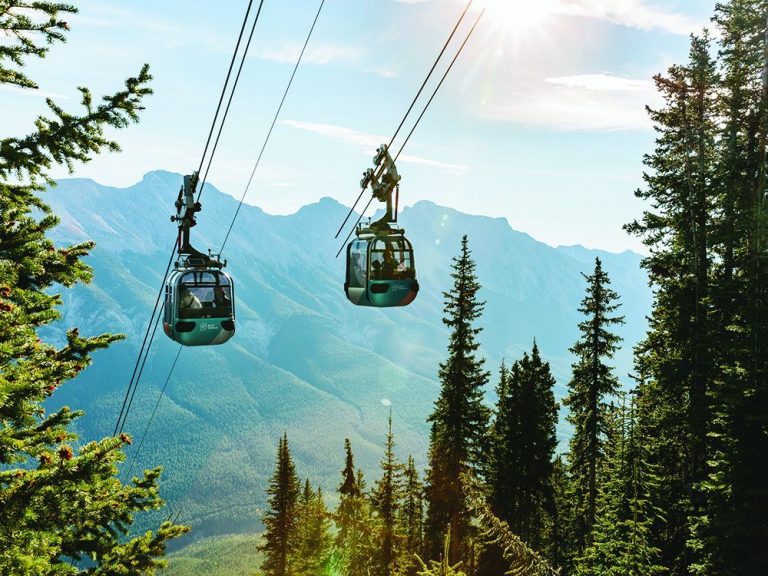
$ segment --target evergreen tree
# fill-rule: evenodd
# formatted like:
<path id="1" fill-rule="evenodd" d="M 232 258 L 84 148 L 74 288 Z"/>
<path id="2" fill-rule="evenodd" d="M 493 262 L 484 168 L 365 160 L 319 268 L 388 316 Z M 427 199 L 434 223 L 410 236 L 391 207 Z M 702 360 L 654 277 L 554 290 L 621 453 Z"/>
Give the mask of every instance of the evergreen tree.
<path id="1" fill-rule="evenodd" d="M 402 479 L 403 473 L 403 465 L 394 457 L 394 437 L 392 431 L 392 416 L 390 411 L 388 422 L 388 431 L 384 456 L 381 462 L 382 476 L 376 483 L 371 496 L 372 506 L 380 521 L 381 532 L 378 539 L 380 543 L 380 574 L 390 576 L 395 570 L 402 538 L 397 520 L 403 493 Z"/>
<path id="2" fill-rule="evenodd" d="M 313 491 L 307 478 L 297 507 L 295 528 L 292 533 L 289 553 L 290 557 L 290 575 L 295 576 L 316 576 L 327 573 L 330 566 L 333 547 L 333 537 L 331 533 L 331 524 L 330 515 L 325 505 L 322 490 Z"/>
<path id="3" fill-rule="evenodd" d="M 398 574 L 402 576 L 415 576 L 417 571 L 416 555 L 423 553 L 423 486 L 416 468 L 413 457 L 409 456 L 408 463 L 405 470 L 403 492 L 399 514 L 399 522 L 400 530 L 403 536 L 403 542 L 398 563 Z"/>
<path id="4" fill-rule="evenodd" d="M 345 439 L 345 467 L 342 472 L 342 481 L 338 489 L 339 502 L 335 517 L 337 531 L 335 545 L 336 550 L 333 561 L 336 571 L 345 576 L 369 576 L 376 573 L 379 566 L 379 543 L 375 538 L 381 531 L 378 519 L 374 516 L 371 504 L 365 496 L 365 485 L 362 471 L 354 469 L 354 457 L 349 439 Z"/>
<path id="5" fill-rule="evenodd" d="M 588 537 L 595 519 L 599 474 L 604 459 L 603 450 L 606 428 L 606 398 L 617 393 L 619 384 L 606 362 L 612 358 L 621 339 L 610 331 L 611 326 L 624 323 L 623 317 L 614 315 L 619 306 L 617 293 L 611 289 L 609 277 L 603 269 L 599 258 L 595 258 L 594 272 L 590 275 L 582 274 L 587 282 L 587 293 L 578 311 L 586 317 L 579 325 L 581 337 L 569 351 L 578 358 L 572 367 L 572 378 L 569 384 L 569 393 L 564 402 L 569 408 L 568 420 L 575 428 L 570 444 L 570 462 L 575 490 L 575 500 L 581 504 L 577 512 L 575 532 L 577 545 L 580 549 L 588 543 Z"/>
<path id="6" fill-rule="evenodd" d="M 650 497 L 657 479 L 647 462 L 643 439 L 638 437 L 634 401 L 628 411 L 623 403 L 621 408 L 614 408 L 606 421 L 607 426 L 606 459 L 604 479 L 601 483 L 596 517 L 589 544 L 582 557 L 577 559 L 575 576 L 652 576 L 665 573 L 665 568 L 658 564 L 660 552 L 651 542 L 651 531 L 658 513 L 651 504 Z"/>
<path id="7" fill-rule="evenodd" d="M 512 532 L 507 522 L 498 518 L 492 511 L 485 498 L 477 479 L 467 473 L 462 475 L 461 480 L 467 495 L 467 502 L 475 517 L 481 532 L 483 541 L 497 547 L 506 563 L 503 567 L 492 573 L 493 575 L 503 574 L 533 576 L 555 576 L 559 574 L 541 555 L 530 547 L 517 535 Z"/>
<path id="8" fill-rule="evenodd" d="M 548 558 L 552 565 L 559 567 L 562 574 L 571 574 L 573 570 L 572 561 L 576 555 L 575 517 L 577 501 L 575 495 L 576 490 L 573 481 L 569 473 L 569 466 L 562 455 L 558 455 L 553 462 L 552 486 L 553 494 L 552 513 L 548 520 L 546 527 L 544 539 L 545 544 L 542 550 L 543 555 Z"/>
<path id="9" fill-rule="evenodd" d="M 546 537 L 551 526 L 555 510 L 553 479 L 554 469 L 553 459 L 556 446 L 557 405 L 554 396 L 554 381 L 548 364 L 543 362 L 535 341 L 530 356 L 526 353 L 520 361 L 516 361 L 509 372 L 502 363 L 497 391 L 498 397 L 494 420 L 490 430 L 491 445 L 487 476 L 491 508 L 497 517 L 508 524 L 513 532 L 534 549 L 541 550 L 548 546 Z M 507 564 L 499 550 L 491 546 L 486 550 L 481 561 L 483 574 L 499 574 Z"/>
<path id="10" fill-rule="evenodd" d="M 421 566 L 421 570 L 417 572 L 417 576 L 467 576 L 463 569 L 463 561 L 451 564 L 448 559 L 450 554 L 451 544 L 451 531 L 450 524 L 443 540 L 443 545 L 442 552 L 439 557 L 439 561 L 431 560 L 428 565 L 418 556 L 417 560 Z"/>
<path id="11" fill-rule="evenodd" d="M 263 541 L 258 548 L 265 553 L 265 558 L 261 566 L 263 573 L 267 576 L 287 576 L 292 573 L 289 564 L 290 543 L 295 539 L 294 533 L 297 519 L 297 508 L 300 491 L 300 485 L 290 451 L 286 432 L 279 441 L 275 470 L 267 488 L 269 509 L 266 513 L 263 521 L 265 528 Z M 305 492 L 306 497 L 310 499 L 312 495 Z"/>
<path id="12" fill-rule="evenodd" d="M 76 450 L 72 447 L 78 436 L 68 428 L 82 413 L 64 407 L 47 415 L 43 403 L 65 382 L 75 377 L 91 363 L 90 352 L 104 348 L 120 337 L 108 334 L 83 339 L 74 327 L 67 332 L 65 345 L 58 347 L 42 341 L 38 331 L 60 317 L 61 298 L 56 289 L 90 281 L 93 271 L 80 260 L 94 247 L 92 241 L 62 248 L 55 246 L 46 234 L 60 221 L 38 195 L 47 185 L 54 186 L 49 170 L 62 164 L 72 170 L 75 162 L 86 162 L 103 150 L 119 151 L 117 143 L 104 136 L 105 129 L 122 128 L 137 120 L 151 77 L 145 65 L 137 77 L 128 79 L 123 90 L 95 104 L 90 90 L 80 88 L 83 113 L 67 112 L 48 99 L 50 115 L 38 117 L 33 132 L 21 138 L 7 137 L 0 140 L 0 573 L 18 575 L 79 574 L 78 562 L 89 565 L 88 574 L 155 573 L 168 540 L 187 530 L 167 521 L 155 532 L 132 538 L 127 535 L 136 513 L 162 507 L 158 492 L 159 469 L 150 470 L 126 485 L 117 479 L 117 464 L 124 460 L 123 447 L 131 441 L 127 435 L 88 443 Z M 76 7 L 59 2 L 0 1 L 0 35 L 5 36 L 0 51 L 0 84 L 9 84 L 32 90 L 38 85 L 22 71 L 27 56 L 44 57 L 52 44 L 64 41 L 68 26 L 63 17 L 76 12 Z"/>
<path id="13" fill-rule="evenodd" d="M 425 535 L 430 556 L 434 558 L 441 552 L 446 525 L 451 525 L 451 548 L 449 562 L 464 557 L 470 534 L 470 520 L 460 480 L 461 472 L 478 469 L 481 464 L 489 418 L 489 410 L 482 402 L 483 388 L 490 374 L 483 369 L 484 359 L 475 356 L 480 344 L 475 340 L 481 329 L 473 325 L 481 316 L 484 304 L 476 299 L 480 286 L 475 275 L 475 262 L 471 259 L 466 235 L 462 239 L 460 256 L 454 259 L 452 276 L 454 284 L 450 292 L 444 292 L 445 301 L 443 322 L 451 331 L 448 349 L 449 357 L 440 367 L 441 392 L 430 417 L 431 429 L 426 493 L 427 503 L 427 515 Z"/>
<path id="14" fill-rule="evenodd" d="M 706 35 L 692 38 L 688 66 L 672 66 L 666 76 L 655 76 L 656 84 L 665 101 L 665 108 L 649 111 L 659 133 L 655 152 L 645 158 L 645 163 L 651 170 L 645 175 L 646 189 L 635 193 L 638 197 L 652 202 L 654 208 L 644 213 L 642 220 L 626 226 L 628 232 L 641 236 L 652 254 L 642 262 L 656 291 L 648 336 L 636 349 L 636 368 L 644 379 L 639 391 L 645 402 L 640 424 L 651 444 L 650 458 L 660 471 L 659 489 L 654 501 L 665 512 L 666 522 L 655 526 L 656 543 L 662 550 L 662 561 L 676 576 L 687 574 L 691 559 L 686 542 L 691 532 L 690 522 L 702 508 L 695 488 L 706 476 L 709 410 L 707 398 L 718 354 L 711 310 L 714 211 L 722 176 L 715 163 L 718 119 L 715 98 L 718 82 L 714 63 L 710 55 L 710 41 Z"/>
<path id="15" fill-rule="evenodd" d="M 666 523 L 655 527 L 663 561 L 673 574 L 760 574 L 766 571 L 768 552 L 761 542 L 768 530 L 768 498 L 763 481 L 768 472 L 768 444 L 765 431 L 768 420 L 768 283 L 764 278 L 768 255 L 766 247 L 766 141 L 768 134 L 768 63 L 766 57 L 766 5 L 764 0 L 734 0 L 718 4 L 714 20 L 720 49 L 715 62 L 707 35 L 692 38 L 689 64 L 672 67 L 667 76 L 655 79 L 667 105 L 651 113 L 660 134 L 655 152 L 645 160 L 653 172 L 646 176 L 647 189 L 637 194 L 654 204 L 639 223 L 630 224 L 629 230 L 642 236 L 651 253 L 644 263 L 656 291 L 650 334 L 638 350 L 637 371 L 644 375 L 640 424 L 651 443 L 650 457 L 661 473 L 655 503 L 665 511 Z"/>
<path id="16" fill-rule="evenodd" d="M 706 437 L 710 444 L 705 464 L 706 477 L 699 484 L 704 501 L 695 508 L 695 537 L 688 543 L 693 554 L 693 573 L 718 576 L 727 574 L 758 575 L 768 571 L 768 550 L 763 543 L 768 530 L 768 493 L 765 489 L 765 479 L 768 474 L 768 296 L 768 227 L 766 207 L 766 138 L 768 130 L 768 50 L 766 32 L 766 2 L 754 0 L 735 0 L 717 6 L 715 20 L 720 37 L 721 85 L 717 93 L 721 109 L 723 132 L 718 149 L 718 174 L 722 177 L 713 227 L 713 276 L 711 286 L 713 350 L 714 376 L 707 391 L 712 424 Z"/>

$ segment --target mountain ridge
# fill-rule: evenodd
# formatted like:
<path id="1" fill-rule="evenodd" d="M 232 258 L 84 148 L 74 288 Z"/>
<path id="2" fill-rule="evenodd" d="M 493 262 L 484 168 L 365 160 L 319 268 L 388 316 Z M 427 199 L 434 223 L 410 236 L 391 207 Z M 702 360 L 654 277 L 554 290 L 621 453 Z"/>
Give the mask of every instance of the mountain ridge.
<path id="1" fill-rule="evenodd" d="M 287 430 L 301 476 L 309 476 L 332 493 L 343 461 L 342 439 L 351 438 L 358 464 L 370 478 L 376 472 L 386 431 L 387 403 L 392 405 L 399 458 L 413 452 L 419 466 L 425 466 L 429 430 L 425 420 L 439 391 L 436 369 L 445 356 L 448 333 L 442 322 L 442 291 L 450 289 L 451 258 L 458 253 L 461 236 L 468 234 L 486 307 L 479 339 L 492 377 L 488 391 L 490 400 L 499 361 L 516 359 L 536 340 L 558 379 L 557 396 L 563 397 L 571 360 L 567 349 L 577 338 L 578 306 L 584 294 L 583 272 L 590 272 L 589 249 L 551 247 L 511 228 L 505 217 L 472 216 L 425 200 L 402 209 L 399 220 L 415 247 L 417 269 L 422 289 L 416 301 L 406 308 L 386 310 L 358 308 L 347 302 L 343 292 L 344 258 L 333 258 L 340 242 L 332 237 L 349 209 L 328 196 L 289 215 L 272 215 L 245 203 L 226 246 L 228 269 L 235 279 L 238 329 L 234 339 L 220 347 L 184 349 L 136 464 L 141 468 L 164 464 L 164 493 L 173 507 L 182 507 L 201 535 L 257 529 L 266 480 L 272 471 L 276 438 Z M 85 408 L 88 414 L 77 424 L 84 440 L 111 434 L 171 249 L 176 228 L 170 221 L 182 175 L 155 170 L 128 188 L 107 187 L 86 179 L 65 179 L 44 198 L 63 219 L 53 237 L 61 244 L 93 239 L 97 245 L 86 261 L 95 269 L 94 283 L 63 291 L 64 318 L 47 333 L 59 339 L 67 326 L 80 326 L 81 333 L 124 332 L 129 338 L 94 356 L 95 364 L 54 396 L 51 403 Z M 616 360 L 619 377 L 631 369 L 631 346 L 643 335 L 651 298 L 645 276 L 638 266 L 640 254 L 611 255 L 605 265 L 623 299 L 629 325 L 620 329 L 627 342 Z M 152 348 L 126 429 L 137 437 L 143 432 L 178 348 L 159 332 Z M 199 249 L 217 248 L 237 206 L 237 200 L 206 183 L 198 226 L 192 229 L 192 243 Z M 566 438 L 567 425 L 560 423 L 559 437 Z"/>

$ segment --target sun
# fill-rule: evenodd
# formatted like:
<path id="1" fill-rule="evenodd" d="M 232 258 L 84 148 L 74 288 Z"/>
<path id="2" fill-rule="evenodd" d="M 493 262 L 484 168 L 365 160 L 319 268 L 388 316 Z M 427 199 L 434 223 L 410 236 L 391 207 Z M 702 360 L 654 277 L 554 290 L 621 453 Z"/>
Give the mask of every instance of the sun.
<path id="1" fill-rule="evenodd" d="M 546 24 L 547 20 L 556 15 L 561 4 L 561 0 L 475 0 L 473 6 L 476 11 L 485 10 L 484 20 L 491 21 L 493 26 L 513 36 L 527 35 L 531 33 L 541 33 Z"/>

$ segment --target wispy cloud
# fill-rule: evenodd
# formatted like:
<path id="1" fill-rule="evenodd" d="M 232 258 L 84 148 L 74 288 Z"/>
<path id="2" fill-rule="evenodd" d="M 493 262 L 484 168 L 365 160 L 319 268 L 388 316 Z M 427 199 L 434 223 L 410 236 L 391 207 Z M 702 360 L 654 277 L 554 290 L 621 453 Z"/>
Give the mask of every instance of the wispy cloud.
<path id="1" fill-rule="evenodd" d="M 352 129 L 334 125 L 293 120 L 286 120 L 282 124 L 298 129 L 311 132 L 332 139 L 351 144 L 359 148 L 367 154 L 373 154 L 375 149 L 381 144 L 388 141 L 387 137 L 381 135 L 369 134 Z M 402 154 L 398 160 L 404 163 L 410 163 L 450 170 L 459 173 L 467 172 L 469 166 L 442 162 L 414 155 Z"/>
<path id="2" fill-rule="evenodd" d="M 687 35 L 700 29 L 705 23 L 678 12 L 640 0 L 560 0 L 557 12 L 561 14 L 601 19 L 622 26 L 644 30 L 661 30 L 672 34 Z"/>
<path id="3" fill-rule="evenodd" d="M 332 139 L 342 141 L 366 149 L 378 147 L 381 143 L 388 140 L 386 136 L 369 134 L 352 129 L 329 124 L 292 120 L 285 120 L 283 124 L 297 129 L 306 131 L 321 135 Z"/>
<path id="4" fill-rule="evenodd" d="M 672 34 L 687 35 L 701 29 L 706 23 L 683 13 L 674 11 L 663 6 L 664 2 L 659 0 L 548 0 L 551 5 L 548 11 L 552 14 L 593 18 L 606 21 L 617 25 L 644 30 L 661 30 Z M 494 3 L 512 2 L 516 0 L 478 0 L 476 10 L 486 5 L 492 10 Z M 407 4 L 419 4 L 437 0 L 391 0 L 396 3 Z M 463 0 L 449 0 L 453 3 L 464 3 Z M 519 2 L 534 2 L 539 0 L 517 0 Z"/>
<path id="5" fill-rule="evenodd" d="M 589 74 L 576 75 L 548 78 L 545 81 L 552 84 L 575 88 L 580 88 L 597 91 L 642 91 L 646 92 L 654 90 L 653 83 L 649 80 L 626 78 L 603 73 Z"/>
<path id="6" fill-rule="evenodd" d="M 383 66 L 374 70 L 374 74 L 382 78 L 387 79 L 391 79 L 398 78 L 399 76 L 398 72 L 392 68 L 387 66 Z"/>
<path id="7" fill-rule="evenodd" d="M 231 48 L 231 38 L 212 32 L 209 27 L 201 26 L 193 26 L 160 18 L 157 13 L 141 11 L 134 7 L 126 8 L 120 4 L 100 3 L 89 3 L 81 8 L 79 13 L 70 16 L 73 26 L 85 26 L 96 28 L 130 29 L 133 33 L 151 37 L 154 42 L 162 42 L 164 46 L 171 48 L 191 43 L 202 43 L 212 50 L 219 52 L 228 52 Z"/>
<path id="8" fill-rule="evenodd" d="M 70 99 L 73 97 L 62 94 L 36 89 L 23 88 L 11 85 L 0 85 L 0 90 L 17 93 L 40 98 L 65 99 Z"/>
<path id="9" fill-rule="evenodd" d="M 659 98 L 651 80 L 633 79 L 601 73 L 548 78 L 541 82 L 528 82 L 524 85 L 515 87 L 494 101 L 484 103 L 480 110 L 480 115 L 490 119 L 566 131 L 604 131 L 649 129 L 652 125 L 645 110 L 646 105 L 657 105 Z"/>
<path id="10" fill-rule="evenodd" d="M 309 45 L 303 57 L 303 63 L 319 65 L 325 65 L 335 61 L 354 61 L 359 60 L 362 56 L 362 49 L 351 46 L 328 44 Z M 295 63 L 301 52 L 302 44 L 288 44 L 278 47 L 265 48 L 257 54 L 259 58 L 281 63 Z"/>

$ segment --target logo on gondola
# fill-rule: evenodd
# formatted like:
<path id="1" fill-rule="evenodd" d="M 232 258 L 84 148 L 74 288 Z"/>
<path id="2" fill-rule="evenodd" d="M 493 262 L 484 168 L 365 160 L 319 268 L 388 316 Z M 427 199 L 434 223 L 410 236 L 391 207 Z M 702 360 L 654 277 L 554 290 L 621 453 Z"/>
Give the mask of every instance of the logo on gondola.
<path id="1" fill-rule="evenodd" d="M 216 324 L 212 324 L 202 323 L 199 326 L 200 331 L 203 332 L 210 330 L 216 330 L 217 328 Z"/>

